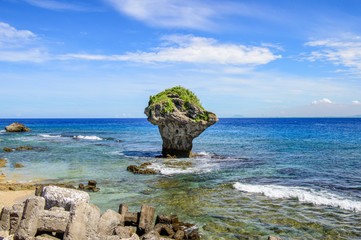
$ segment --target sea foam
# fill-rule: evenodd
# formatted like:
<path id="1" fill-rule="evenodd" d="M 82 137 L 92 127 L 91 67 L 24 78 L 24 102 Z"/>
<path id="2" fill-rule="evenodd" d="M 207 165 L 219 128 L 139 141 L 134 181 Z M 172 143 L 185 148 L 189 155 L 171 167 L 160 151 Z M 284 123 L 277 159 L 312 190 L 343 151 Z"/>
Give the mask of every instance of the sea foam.
<path id="1" fill-rule="evenodd" d="M 60 135 L 53 135 L 45 134 L 41 134 L 38 136 L 45 138 L 58 138 L 63 136 Z"/>
<path id="2" fill-rule="evenodd" d="M 340 195 L 323 190 L 317 190 L 309 188 L 301 187 L 290 187 L 274 185 L 258 185 L 246 184 L 237 182 L 233 185 L 235 189 L 246 192 L 251 193 L 260 193 L 268 197 L 273 198 L 291 199 L 294 198 L 298 199 L 298 201 L 306 203 L 311 203 L 315 205 L 325 205 L 334 207 L 338 207 L 342 209 L 360 212 L 361 210 L 361 201 L 352 200 Z"/>
<path id="3" fill-rule="evenodd" d="M 103 139 L 97 136 L 85 136 L 79 135 L 77 136 L 73 136 L 73 139 L 77 139 L 92 140 L 103 140 Z"/>

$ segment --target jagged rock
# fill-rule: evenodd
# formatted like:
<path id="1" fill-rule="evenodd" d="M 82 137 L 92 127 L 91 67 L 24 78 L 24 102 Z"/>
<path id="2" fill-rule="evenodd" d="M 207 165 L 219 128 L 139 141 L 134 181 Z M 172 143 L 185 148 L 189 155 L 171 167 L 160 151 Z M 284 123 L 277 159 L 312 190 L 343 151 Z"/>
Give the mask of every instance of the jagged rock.
<path id="1" fill-rule="evenodd" d="M 160 240 L 160 236 L 159 233 L 153 230 L 154 231 L 151 231 L 141 237 L 141 240 Z"/>
<path id="2" fill-rule="evenodd" d="M 99 221 L 99 227 L 98 225 L 99 232 L 100 234 L 107 235 L 113 235 L 114 232 L 116 228 L 119 224 L 122 218 L 120 214 L 112 210 L 108 209 L 101 217 Z M 130 237 L 130 236 L 131 235 L 127 236 Z"/>
<path id="3" fill-rule="evenodd" d="M 83 191 L 75 190 L 76 189 L 63 188 L 55 186 L 47 186 L 43 188 L 42 194 L 40 195 L 46 199 L 46 204 L 45 209 L 49 209 L 56 206 L 57 207 L 62 207 L 66 209 L 64 210 L 70 210 L 71 207 L 76 204 L 80 202 L 84 202 L 88 203 L 90 199 L 89 194 Z"/>
<path id="4" fill-rule="evenodd" d="M 157 174 L 158 172 L 152 169 L 144 169 L 146 168 L 142 166 L 144 165 L 139 166 L 139 167 L 135 165 L 130 165 L 127 167 L 127 171 L 134 172 L 132 173 L 139 174 Z"/>
<path id="5" fill-rule="evenodd" d="M 155 225 L 154 230 L 154 231 L 158 232 L 161 236 L 166 236 L 172 238 L 174 236 L 175 232 L 174 232 L 169 224 L 167 224 L 159 223 Z"/>
<path id="6" fill-rule="evenodd" d="M 5 231 L 9 231 L 10 229 L 10 216 L 11 208 L 9 207 L 3 207 L 0 218 L 0 230 Z"/>
<path id="7" fill-rule="evenodd" d="M 7 132 L 22 132 L 31 131 L 30 129 L 26 127 L 23 124 L 15 122 L 10 125 L 6 127 L 5 128 Z"/>
<path id="8" fill-rule="evenodd" d="M 22 168 L 25 166 L 19 163 L 15 163 L 14 166 L 14 168 Z"/>
<path id="9" fill-rule="evenodd" d="M 174 234 L 173 238 L 176 240 L 183 240 L 185 235 L 185 232 L 181 230 L 179 230 Z"/>
<path id="10" fill-rule="evenodd" d="M 138 231 L 141 234 L 150 232 L 152 229 L 152 225 L 155 213 L 155 209 L 153 206 L 143 205 L 142 205 L 139 218 Z"/>
<path id="11" fill-rule="evenodd" d="M 78 189 L 81 190 L 88 191 L 97 192 L 101 189 L 96 187 L 97 182 L 94 180 L 90 180 L 89 179 L 88 184 L 87 186 L 84 186 L 84 184 L 80 183 Z"/>
<path id="12" fill-rule="evenodd" d="M 45 206 L 45 199 L 42 197 L 31 197 L 33 198 L 28 198 L 25 203 L 24 212 L 17 231 L 16 232 L 14 236 L 14 240 L 24 240 L 29 238 L 30 237 L 34 237 L 37 231 L 38 222 L 40 213 L 44 208 Z"/>
<path id="13" fill-rule="evenodd" d="M 5 147 L 2 149 L 6 152 L 12 152 L 13 150 L 13 149 Z"/>
<path id="14" fill-rule="evenodd" d="M 7 162 L 7 160 L 5 159 L 0 159 L 0 167 L 5 167 Z"/>
<path id="15" fill-rule="evenodd" d="M 93 239 L 97 234 L 97 229 L 100 217 L 101 212 L 99 208 L 95 205 L 86 203 L 86 202 L 81 201 L 77 204 L 72 206 L 70 213 L 70 219 L 64 234 L 64 240 L 80 240 Z"/>
<path id="16" fill-rule="evenodd" d="M 218 120 L 217 116 L 213 113 L 205 110 L 201 105 L 198 98 L 189 90 L 179 87 L 173 87 L 175 88 L 168 89 L 154 96 L 151 96 L 147 107 L 144 112 L 146 115 L 148 120 L 154 125 L 158 125 L 159 131 L 163 141 L 162 150 L 163 157 L 171 156 L 184 157 L 192 157 L 192 140 L 197 137 L 206 129 L 217 122 Z"/>
<path id="17" fill-rule="evenodd" d="M 20 203 L 22 204 L 17 204 L 13 205 L 13 206 L 10 212 L 10 235 L 14 234 L 18 229 L 19 224 L 23 214 L 24 207 L 24 203 Z"/>

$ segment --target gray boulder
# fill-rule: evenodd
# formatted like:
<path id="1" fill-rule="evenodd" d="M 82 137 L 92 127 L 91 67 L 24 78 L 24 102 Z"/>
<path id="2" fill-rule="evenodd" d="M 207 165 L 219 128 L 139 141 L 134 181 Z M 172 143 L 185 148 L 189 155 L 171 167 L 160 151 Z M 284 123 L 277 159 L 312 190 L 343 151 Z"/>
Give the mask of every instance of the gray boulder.
<path id="1" fill-rule="evenodd" d="M 24 126 L 24 125 L 20 123 L 15 122 L 10 125 L 6 127 L 5 128 L 7 132 L 24 132 L 31 131 L 30 129 Z"/>
<path id="2" fill-rule="evenodd" d="M 122 218 L 122 216 L 118 213 L 113 210 L 109 209 L 101 216 L 99 223 L 98 229 L 99 234 L 108 235 L 113 235 L 114 231 L 115 231 L 116 227 L 120 225 Z"/>
<path id="3" fill-rule="evenodd" d="M 40 195 L 46 199 L 46 204 L 45 209 L 49 209 L 53 207 L 62 207 L 66 210 L 69 211 L 71 207 L 79 202 L 83 202 L 88 203 L 90 199 L 89 194 L 83 191 L 73 189 L 65 188 L 54 186 L 47 186 L 43 188 L 42 194 Z"/>
<path id="4" fill-rule="evenodd" d="M 151 96 L 148 105 L 144 112 L 146 115 L 148 120 L 154 125 L 158 125 L 159 131 L 163 141 L 162 150 L 162 155 L 165 157 L 169 156 L 184 157 L 192 157 L 192 141 L 211 125 L 215 124 L 218 120 L 217 116 L 213 113 L 205 110 L 201 105 L 198 98 L 190 91 L 181 87 L 173 87 L 175 88 L 168 89 L 154 96 Z"/>

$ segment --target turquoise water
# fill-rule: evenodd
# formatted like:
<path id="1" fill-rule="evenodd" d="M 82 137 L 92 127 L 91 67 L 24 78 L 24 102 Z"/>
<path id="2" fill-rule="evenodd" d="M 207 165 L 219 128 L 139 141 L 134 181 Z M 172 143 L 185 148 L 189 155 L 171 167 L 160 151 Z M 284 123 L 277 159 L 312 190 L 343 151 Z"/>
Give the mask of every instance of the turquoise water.
<path id="1" fill-rule="evenodd" d="M 193 151 L 199 154 L 198 158 L 186 159 L 164 159 L 154 158 L 161 153 L 161 140 L 157 127 L 142 119 L 0 119 L 0 128 L 4 127 L 15 121 L 22 122 L 34 131 L 27 133 L 12 133 L 0 132 L 0 148 L 25 146 L 40 147 L 38 150 L 7 152 L 0 151 L 0 158 L 8 158 L 8 163 L 5 170 L 9 178 L 24 182 L 30 180 L 84 183 L 91 179 L 96 180 L 101 190 L 97 193 L 91 193 L 92 202 L 100 206 L 103 211 L 108 208 L 116 210 L 120 203 L 126 203 L 134 210 L 139 210 L 141 204 L 147 203 L 156 207 L 157 213 L 178 214 L 181 220 L 198 224 L 201 233 L 204 239 L 266 239 L 268 235 L 278 235 L 286 239 L 361 239 L 361 118 L 339 119 L 222 119 L 216 124 L 212 126 L 193 142 Z M 126 171 L 127 165 L 152 162 L 151 167 L 160 171 L 158 175 L 135 175 Z M 24 164 L 24 168 L 16 169 L 12 166 L 17 162 Z"/>

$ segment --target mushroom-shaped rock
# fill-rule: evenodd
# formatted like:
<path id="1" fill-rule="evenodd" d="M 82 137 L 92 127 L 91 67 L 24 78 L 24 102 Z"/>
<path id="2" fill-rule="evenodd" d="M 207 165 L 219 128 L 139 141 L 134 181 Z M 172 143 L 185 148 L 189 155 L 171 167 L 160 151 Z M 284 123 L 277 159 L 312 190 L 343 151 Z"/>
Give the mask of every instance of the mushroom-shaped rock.
<path id="1" fill-rule="evenodd" d="M 5 128 L 7 132 L 24 132 L 31 131 L 30 129 L 24 126 L 24 125 L 20 123 L 15 122 L 10 125 L 6 127 Z"/>
<path id="2" fill-rule="evenodd" d="M 150 99 L 145 111 L 147 118 L 153 125 L 157 125 L 163 141 L 162 150 L 162 155 L 167 158 L 167 155 L 181 157 L 192 157 L 192 140 L 197 137 L 206 129 L 217 122 L 218 120 L 217 116 L 213 113 L 205 110 L 201 105 L 199 99 L 189 90 L 179 86 L 161 92 L 154 96 L 150 96 Z"/>

